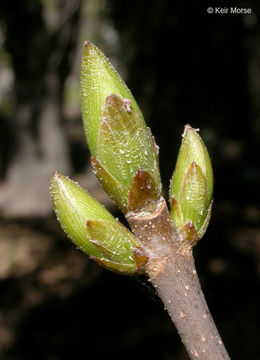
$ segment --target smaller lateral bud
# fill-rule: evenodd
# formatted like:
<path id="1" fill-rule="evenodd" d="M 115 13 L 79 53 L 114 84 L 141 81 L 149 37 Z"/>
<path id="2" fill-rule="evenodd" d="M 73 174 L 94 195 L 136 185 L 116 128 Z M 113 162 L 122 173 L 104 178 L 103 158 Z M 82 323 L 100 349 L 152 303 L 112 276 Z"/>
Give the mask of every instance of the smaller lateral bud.
<path id="1" fill-rule="evenodd" d="M 98 202 L 94 199 L 75 182 L 57 172 L 56 171 L 51 180 L 51 193 L 54 209 L 57 217 L 62 227 L 70 239 L 84 252 L 100 264 L 109 269 L 127 275 L 133 275 L 134 273 L 142 271 L 139 259 L 136 258 L 136 252 L 142 253 L 139 242 L 131 232 L 121 224 Z"/>
<path id="2" fill-rule="evenodd" d="M 213 175 L 211 163 L 207 150 L 197 130 L 192 128 L 190 125 L 186 125 L 184 131 L 183 138 L 174 173 L 171 182 L 170 189 L 171 215 L 173 222 L 184 238 L 193 246 L 197 239 L 202 237 L 206 230 L 210 217 L 212 203 L 213 181 Z M 195 234 L 191 237 L 190 232 L 186 232 L 188 228 L 193 229 L 192 233 Z"/>

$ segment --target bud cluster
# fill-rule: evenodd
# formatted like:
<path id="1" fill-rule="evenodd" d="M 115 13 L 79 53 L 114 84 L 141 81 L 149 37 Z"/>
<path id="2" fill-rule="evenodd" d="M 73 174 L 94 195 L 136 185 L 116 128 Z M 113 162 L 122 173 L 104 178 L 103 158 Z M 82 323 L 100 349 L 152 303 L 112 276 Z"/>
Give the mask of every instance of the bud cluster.
<path id="1" fill-rule="evenodd" d="M 89 42 L 84 42 L 81 72 L 81 97 L 83 122 L 86 136 L 91 155 L 91 162 L 94 172 L 105 190 L 125 214 L 142 213 L 152 213 L 162 199 L 161 182 L 158 161 L 158 148 L 150 131 L 146 125 L 141 112 L 130 91 L 108 60 L 97 47 Z M 51 193 L 53 204 L 58 220 L 70 239 L 83 251 L 103 266 L 113 271 L 129 275 L 144 272 L 148 259 L 145 247 L 130 231 L 116 220 L 111 214 L 76 183 L 55 171 L 51 181 Z M 213 176 L 210 159 L 206 148 L 197 131 L 187 124 L 170 187 L 170 196 L 172 225 L 181 235 L 183 246 L 189 249 L 202 237 L 206 230 L 210 217 L 212 204 Z"/>

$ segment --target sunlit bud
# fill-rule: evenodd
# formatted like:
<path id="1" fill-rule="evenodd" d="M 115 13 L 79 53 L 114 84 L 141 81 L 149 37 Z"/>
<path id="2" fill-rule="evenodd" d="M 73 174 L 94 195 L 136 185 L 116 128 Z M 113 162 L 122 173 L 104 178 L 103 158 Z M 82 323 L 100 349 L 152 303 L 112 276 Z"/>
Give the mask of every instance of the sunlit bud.
<path id="1" fill-rule="evenodd" d="M 86 41 L 83 52 L 81 78 L 81 95 L 83 120 L 88 143 L 92 156 L 91 160 L 94 171 L 103 187 L 124 213 L 134 208 L 129 205 L 130 187 L 138 171 L 147 172 L 150 179 L 148 184 L 152 190 L 152 194 L 147 193 L 147 197 L 152 199 L 161 197 L 161 182 L 159 173 L 157 147 L 151 134 L 145 123 L 142 115 L 131 93 L 104 55 L 92 44 Z"/>
<path id="2" fill-rule="evenodd" d="M 171 181 L 170 190 L 171 212 L 171 216 L 174 224 L 181 233 L 185 236 L 191 238 L 191 228 L 193 234 L 196 230 L 196 235 L 198 239 L 202 237 L 206 230 L 210 218 L 212 203 L 213 181 L 213 175 L 211 163 L 207 150 L 197 130 L 186 124 L 184 132 L 183 138 L 174 173 Z"/>
<path id="3" fill-rule="evenodd" d="M 141 266 L 145 263 L 146 259 L 142 253 L 139 242 L 131 232 L 121 224 L 99 203 L 94 199 L 76 183 L 60 174 L 56 171 L 51 180 L 51 195 L 56 215 L 62 227 L 70 239 L 84 252 L 90 256 L 100 264 L 113 271 L 129 275 L 142 271 Z"/>

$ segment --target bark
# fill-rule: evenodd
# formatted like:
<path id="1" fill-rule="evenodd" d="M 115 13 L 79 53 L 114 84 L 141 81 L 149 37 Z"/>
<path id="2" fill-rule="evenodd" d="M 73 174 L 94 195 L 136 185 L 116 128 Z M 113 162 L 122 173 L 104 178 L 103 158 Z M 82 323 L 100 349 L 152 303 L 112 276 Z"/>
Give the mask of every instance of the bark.
<path id="1" fill-rule="evenodd" d="M 149 259 L 147 264 L 146 271 L 151 281 L 156 289 L 180 335 L 182 340 L 191 359 L 212 360 L 225 360 L 230 359 L 226 351 L 205 300 L 195 268 L 192 252 L 190 250 L 190 255 L 184 255 L 178 251 L 182 245 L 182 240 L 172 225 L 165 200 L 161 199 L 154 207 L 147 212 L 143 211 L 128 213 L 126 216 L 133 231 L 142 243 L 144 251 Z"/>

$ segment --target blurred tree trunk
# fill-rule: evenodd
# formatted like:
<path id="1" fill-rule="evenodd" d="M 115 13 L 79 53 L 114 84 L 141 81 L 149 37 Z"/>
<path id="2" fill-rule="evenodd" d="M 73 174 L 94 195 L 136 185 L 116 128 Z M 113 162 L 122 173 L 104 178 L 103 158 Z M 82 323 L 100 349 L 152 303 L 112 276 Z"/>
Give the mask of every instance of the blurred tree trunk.
<path id="1" fill-rule="evenodd" d="M 5 179 L 0 189 L 0 212 L 6 216 L 44 216 L 49 214 L 51 208 L 48 189 L 49 179 L 53 171 L 58 168 L 61 172 L 68 173 L 70 169 L 70 163 L 65 135 L 62 122 L 62 99 L 65 80 L 70 71 L 77 35 L 81 0 L 73 0 L 59 1 L 43 4 L 39 1 L 19 2 L 6 2 L 1 4 L 1 11 L 5 24 L 5 49 L 11 56 L 14 73 L 14 93 L 15 103 L 8 124 L 16 138 L 9 139 L 11 146 L 15 145 L 13 160 L 7 170 Z"/>

